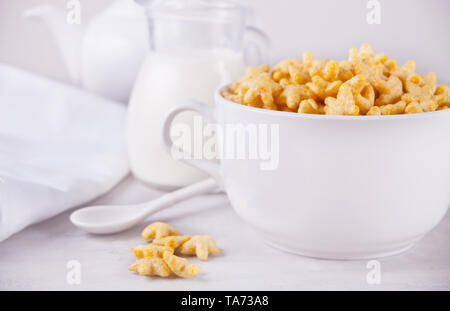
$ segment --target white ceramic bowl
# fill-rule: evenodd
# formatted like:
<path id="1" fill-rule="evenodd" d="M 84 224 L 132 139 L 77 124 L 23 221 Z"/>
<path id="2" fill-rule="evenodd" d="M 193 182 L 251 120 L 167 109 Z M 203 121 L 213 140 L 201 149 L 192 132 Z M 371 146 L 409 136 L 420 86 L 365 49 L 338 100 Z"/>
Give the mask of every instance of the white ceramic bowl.
<path id="1" fill-rule="evenodd" d="M 450 203 L 450 110 L 417 114 L 385 116 L 338 116 L 299 114 L 267 110 L 240 105 L 224 99 L 219 89 L 215 95 L 216 103 L 215 109 L 190 100 L 170 112 L 166 121 L 166 144 L 170 138 L 167 133 L 174 118 L 180 112 L 190 110 L 196 111 L 224 127 L 228 124 L 266 124 L 279 126 L 279 166 L 273 170 L 262 170 L 258 160 L 242 159 L 221 159 L 220 165 L 204 160 L 185 160 L 216 177 L 226 192 L 237 214 L 260 233 L 270 245 L 288 251 L 312 257 L 343 259 L 374 258 L 398 253 L 407 249 L 436 226 L 446 213 Z M 222 149 L 225 140 L 219 136 L 218 143 Z"/>

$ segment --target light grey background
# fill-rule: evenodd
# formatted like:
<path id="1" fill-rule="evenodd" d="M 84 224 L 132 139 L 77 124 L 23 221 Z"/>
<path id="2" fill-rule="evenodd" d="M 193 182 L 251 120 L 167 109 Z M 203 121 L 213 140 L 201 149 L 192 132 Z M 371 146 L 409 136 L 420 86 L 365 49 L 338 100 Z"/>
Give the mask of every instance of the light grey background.
<path id="1" fill-rule="evenodd" d="M 270 35 L 273 44 L 271 53 L 273 62 L 285 57 L 300 56 L 304 50 L 310 50 L 317 56 L 341 59 L 346 57 L 349 48 L 365 43 L 370 43 L 377 52 L 384 52 L 401 63 L 409 59 L 417 60 L 418 72 L 423 73 L 435 71 L 440 83 L 450 84 L 450 67 L 449 62 L 450 42 L 449 38 L 450 22 L 448 15 L 450 11 L 450 0 L 379 0 L 381 7 L 381 25 L 369 25 L 366 21 L 366 16 L 369 11 L 366 7 L 368 0 L 242 0 L 238 2 L 248 6 L 253 12 L 252 21 Z M 67 0 L 0 0 L 0 62 L 6 62 L 51 77 L 67 81 L 68 76 L 56 46 L 45 26 L 41 23 L 22 19 L 21 15 L 24 9 L 43 3 L 51 3 L 62 8 L 66 6 Z M 111 0 L 81 0 L 82 14 L 82 25 L 87 24 L 94 15 L 111 2 Z"/>

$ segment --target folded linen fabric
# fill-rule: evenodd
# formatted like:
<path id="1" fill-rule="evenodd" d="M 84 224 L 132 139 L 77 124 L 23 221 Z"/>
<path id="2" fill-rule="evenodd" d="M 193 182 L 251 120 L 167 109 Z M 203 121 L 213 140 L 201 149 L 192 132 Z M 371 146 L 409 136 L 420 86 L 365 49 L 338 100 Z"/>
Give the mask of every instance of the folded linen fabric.
<path id="1" fill-rule="evenodd" d="M 128 169 L 125 135 L 126 109 L 124 105 L 86 92 L 78 88 L 32 74 L 4 64 L 0 64 L 0 242 L 29 225 L 53 216 L 70 208 L 84 203 L 106 192 L 127 175 Z"/>

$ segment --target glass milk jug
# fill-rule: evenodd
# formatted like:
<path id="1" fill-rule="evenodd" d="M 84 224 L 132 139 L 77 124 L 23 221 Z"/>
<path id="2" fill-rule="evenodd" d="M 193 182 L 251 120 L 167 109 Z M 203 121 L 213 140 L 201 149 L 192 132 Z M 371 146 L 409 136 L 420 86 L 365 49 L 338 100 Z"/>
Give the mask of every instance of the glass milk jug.
<path id="1" fill-rule="evenodd" d="M 151 35 L 151 48 L 136 81 L 129 104 L 128 123 L 128 147 L 131 170 L 137 178 L 153 186 L 169 189 L 184 186 L 202 179 L 206 177 L 204 173 L 173 158 L 164 148 L 161 136 L 162 122 L 167 112 L 183 99 L 190 98 L 214 105 L 213 95 L 216 89 L 239 78 L 243 73 L 250 57 L 253 65 L 267 61 L 268 41 L 264 34 L 253 27 L 246 26 L 246 13 L 244 9 L 233 2 L 218 0 L 167 0 L 153 3 L 149 10 Z M 174 121 L 192 125 L 192 115 L 187 114 Z"/>

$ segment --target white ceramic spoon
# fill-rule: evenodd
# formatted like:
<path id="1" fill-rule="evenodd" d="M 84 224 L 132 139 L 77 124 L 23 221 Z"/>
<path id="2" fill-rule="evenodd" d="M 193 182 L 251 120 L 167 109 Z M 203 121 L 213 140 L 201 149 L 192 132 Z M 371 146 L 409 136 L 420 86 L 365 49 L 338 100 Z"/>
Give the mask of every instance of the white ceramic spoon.
<path id="1" fill-rule="evenodd" d="M 129 228 L 144 220 L 149 216 L 176 203 L 195 196 L 209 192 L 218 188 L 216 181 L 212 177 L 188 186 L 162 196 L 157 199 L 145 203 L 133 205 L 119 205 L 115 206 L 111 205 L 85 207 L 77 210 L 71 214 L 70 219 L 73 224 L 86 231 L 97 234 L 105 234 L 119 232 Z"/>

